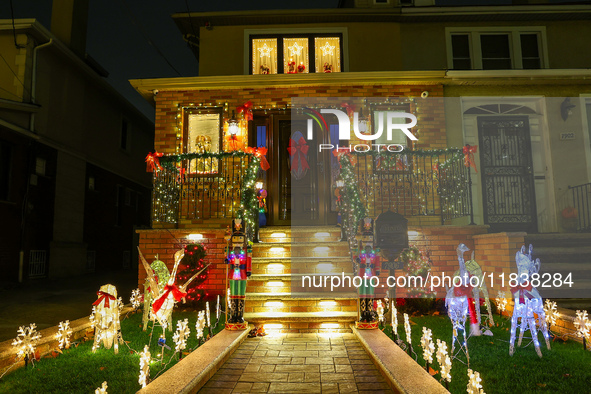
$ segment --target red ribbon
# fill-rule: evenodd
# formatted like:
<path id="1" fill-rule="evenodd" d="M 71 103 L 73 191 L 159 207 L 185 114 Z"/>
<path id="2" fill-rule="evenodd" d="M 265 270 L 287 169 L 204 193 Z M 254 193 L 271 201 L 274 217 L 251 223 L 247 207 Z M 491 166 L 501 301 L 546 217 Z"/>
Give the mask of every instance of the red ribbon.
<path id="1" fill-rule="evenodd" d="M 477 146 L 472 146 L 467 144 L 463 147 L 464 161 L 464 165 L 467 167 L 473 167 L 476 173 L 478 173 L 474 159 L 474 154 L 477 150 Z"/>
<path id="2" fill-rule="evenodd" d="M 157 169 L 158 170 L 162 170 L 159 160 L 160 157 L 163 157 L 163 153 L 156 152 L 154 153 L 150 153 L 147 155 L 145 160 L 147 164 L 147 168 L 146 171 L 148 172 L 152 172 Z"/>
<path id="3" fill-rule="evenodd" d="M 257 148 L 253 147 L 247 147 L 245 151 L 249 153 L 253 154 L 260 159 L 260 161 L 261 169 L 265 171 L 269 169 L 270 165 L 267 160 L 265 156 L 267 154 L 267 150 L 269 150 L 265 147 L 261 147 Z"/>
<path id="4" fill-rule="evenodd" d="M 530 282 L 528 285 L 526 286 L 520 284 L 520 285 L 514 287 L 512 286 L 511 285 L 510 290 L 513 295 L 517 292 L 522 290 L 530 292 L 533 288 Z M 524 303 L 525 301 L 524 292 L 520 292 L 520 303 Z M 528 299 L 530 298 L 529 296 Z"/>
<path id="5" fill-rule="evenodd" d="M 351 117 L 353 117 L 355 108 L 354 107 L 353 105 L 350 105 L 346 102 L 342 102 L 340 106 L 344 108 L 345 108 L 346 111 L 348 116 Z"/>
<path id="6" fill-rule="evenodd" d="M 257 198 L 259 202 L 259 208 L 264 208 L 265 204 L 265 198 L 262 196 L 257 196 Z"/>
<path id="7" fill-rule="evenodd" d="M 251 101 L 246 101 L 242 106 L 238 106 L 237 108 L 237 112 L 239 113 L 243 113 L 244 115 L 244 119 L 247 121 L 253 120 L 253 119 L 252 107 L 253 105 Z"/>
<path id="8" fill-rule="evenodd" d="M 154 302 L 152 308 L 155 315 L 160 309 L 170 293 L 172 293 L 174 297 L 177 302 L 188 294 L 179 290 L 177 286 L 173 284 L 174 285 L 166 285 L 164 289 L 164 293 L 156 300 Z"/>
<path id="9" fill-rule="evenodd" d="M 110 300 L 116 300 L 116 298 L 112 295 L 108 293 L 102 291 L 98 291 L 96 295 L 100 297 L 91 305 L 99 305 L 103 300 L 104 302 L 104 307 L 109 308 L 110 306 Z"/>
<path id="10" fill-rule="evenodd" d="M 290 138 L 289 144 L 288 151 L 291 156 L 291 162 L 292 160 L 291 168 L 297 171 L 299 167 L 299 163 L 301 162 L 302 170 L 305 170 L 310 168 L 306 159 L 306 157 L 309 147 L 306 143 L 306 140 L 301 136 L 298 142 Z"/>

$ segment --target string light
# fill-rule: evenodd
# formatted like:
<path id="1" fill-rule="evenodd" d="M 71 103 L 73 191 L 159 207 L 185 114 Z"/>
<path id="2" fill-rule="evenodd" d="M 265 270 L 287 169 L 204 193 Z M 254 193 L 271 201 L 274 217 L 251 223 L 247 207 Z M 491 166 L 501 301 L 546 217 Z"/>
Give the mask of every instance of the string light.
<path id="1" fill-rule="evenodd" d="M 56 339 L 58 340 L 58 345 L 60 349 L 69 348 L 70 344 L 70 337 L 72 333 L 69 319 L 64 322 L 60 322 L 58 327 L 58 331 L 56 335 Z"/>
<path id="2" fill-rule="evenodd" d="M 423 352 L 423 359 L 426 361 L 427 365 L 433 362 L 433 354 L 435 350 L 434 344 L 432 338 L 432 331 L 424 326 L 422 329 L 423 333 L 420 341 Z"/>
<path id="3" fill-rule="evenodd" d="M 140 354 L 140 370 L 139 377 L 138 381 L 142 388 L 146 387 L 149 380 L 149 376 L 150 362 L 151 356 L 148 345 L 145 345 L 144 350 Z"/>

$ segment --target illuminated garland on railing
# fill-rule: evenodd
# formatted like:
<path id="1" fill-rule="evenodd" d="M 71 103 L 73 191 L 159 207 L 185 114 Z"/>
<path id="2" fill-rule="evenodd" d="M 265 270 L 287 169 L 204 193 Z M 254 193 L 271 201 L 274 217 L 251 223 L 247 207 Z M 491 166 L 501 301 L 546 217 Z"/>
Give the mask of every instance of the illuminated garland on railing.
<path id="1" fill-rule="evenodd" d="M 236 215 L 239 218 L 243 219 L 254 232 L 255 220 L 258 214 L 258 201 L 256 197 L 255 185 L 256 179 L 260 165 L 260 158 L 251 153 L 239 151 L 234 151 L 230 152 L 210 153 L 188 153 L 165 155 L 159 158 L 160 163 L 163 169 L 180 173 L 180 169 L 175 165 L 182 161 L 188 161 L 198 159 L 214 159 L 235 158 L 248 158 L 248 167 L 243 160 L 240 164 L 240 170 L 244 175 L 242 181 L 240 193 L 241 198 L 240 207 Z M 154 188 L 160 193 L 164 193 L 165 184 L 159 181 L 159 176 L 162 171 L 154 171 Z M 180 199 L 177 186 L 173 190 L 166 193 L 166 201 L 172 201 Z M 172 204 L 167 204 L 171 206 L 165 217 L 166 222 L 174 222 L 176 219 L 176 212 Z M 160 205 L 160 200 L 155 201 L 156 205 Z M 217 174 L 205 174 L 214 176 Z"/>

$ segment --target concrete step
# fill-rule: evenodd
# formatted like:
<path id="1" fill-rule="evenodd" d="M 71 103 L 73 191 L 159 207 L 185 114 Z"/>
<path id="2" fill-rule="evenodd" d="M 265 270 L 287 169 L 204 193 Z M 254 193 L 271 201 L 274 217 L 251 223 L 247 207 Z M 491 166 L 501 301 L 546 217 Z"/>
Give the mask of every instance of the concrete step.
<path id="1" fill-rule="evenodd" d="M 357 299 L 353 298 L 324 299 L 320 298 L 311 299 L 309 298 L 256 298 L 252 297 L 247 299 L 245 312 L 252 313 L 270 313 L 274 312 L 289 313 L 318 312 L 357 312 Z"/>
<path id="2" fill-rule="evenodd" d="M 285 274 L 275 275 L 271 274 L 261 275 L 252 275 L 247 283 L 247 292 L 258 292 L 285 293 L 290 291 L 298 293 L 304 293 L 317 292 L 316 288 L 322 288 L 328 294 L 329 291 L 338 292 L 352 292 L 356 289 L 352 284 L 353 273 L 346 274 L 343 272 L 340 273 L 324 274 L 311 274 L 307 273 L 301 274 Z M 331 276 L 335 276 L 339 277 L 339 282 L 339 287 L 331 290 Z M 340 284 L 344 280 L 347 282 Z"/>
<path id="3" fill-rule="evenodd" d="M 252 257 L 261 257 L 265 258 L 280 257 L 340 257 L 345 257 L 349 256 L 349 250 L 348 243 L 344 242 L 314 242 L 298 243 L 283 242 L 278 243 L 257 244 L 253 245 Z"/>
<path id="4" fill-rule="evenodd" d="M 327 261 L 310 259 L 308 260 L 302 260 L 294 262 L 284 260 L 271 263 L 260 263 L 253 260 L 252 267 L 253 275 L 274 274 L 336 274 L 340 275 L 343 272 L 352 272 L 352 262 L 349 260 L 341 260 L 337 261 L 331 260 L 325 260 Z"/>

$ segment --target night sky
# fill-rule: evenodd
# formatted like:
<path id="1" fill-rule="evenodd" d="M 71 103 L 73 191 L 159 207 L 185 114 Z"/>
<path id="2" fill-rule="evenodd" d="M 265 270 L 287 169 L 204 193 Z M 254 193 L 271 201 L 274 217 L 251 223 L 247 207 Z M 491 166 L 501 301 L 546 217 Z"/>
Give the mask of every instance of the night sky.
<path id="1" fill-rule="evenodd" d="M 130 85 L 128 80 L 137 78 L 186 77 L 198 75 L 198 64 L 171 17 L 174 12 L 187 12 L 187 3 L 191 12 L 202 12 L 289 8 L 335 8 L 339 0 L 257 1 L 248 2 L 233 0 L 228 1 L 174 0 L 90 0 L 87 42 L 87 53 L 96 60 L 110 73 L 108 80 L 116 89 L 135 105 L 150 119 L 154 120 L 154 110 Z M 37 18 L 45 27 L 50 28 L 52 0 L 13 0 L 14 14 L 15 18 Z M 10 19 L 10 1 L 1 1 L 0 19 Z"/>

